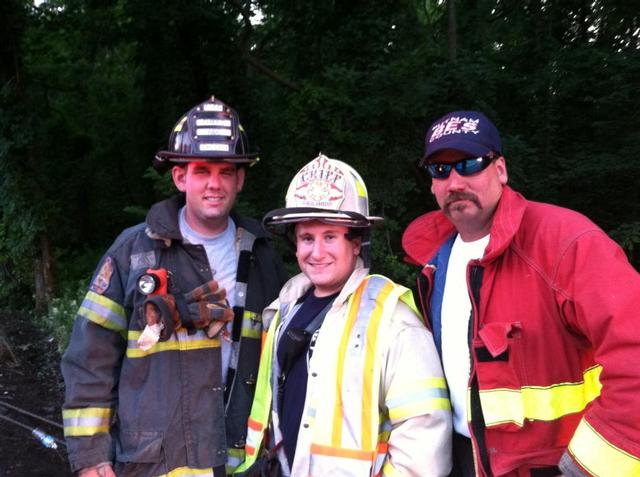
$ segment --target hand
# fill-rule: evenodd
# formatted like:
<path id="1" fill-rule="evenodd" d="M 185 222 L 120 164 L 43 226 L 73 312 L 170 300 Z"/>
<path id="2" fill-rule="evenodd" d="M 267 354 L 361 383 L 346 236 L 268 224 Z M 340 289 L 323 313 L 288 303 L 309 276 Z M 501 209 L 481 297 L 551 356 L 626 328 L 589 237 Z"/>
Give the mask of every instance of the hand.
<path id="1" fill-rule="evenodd" d="M 111 463 L 105 462 L 92 467 L 81 469 L 77 474 L 78 477 L 117 477 L 115 473 L 112 468 Z"/>

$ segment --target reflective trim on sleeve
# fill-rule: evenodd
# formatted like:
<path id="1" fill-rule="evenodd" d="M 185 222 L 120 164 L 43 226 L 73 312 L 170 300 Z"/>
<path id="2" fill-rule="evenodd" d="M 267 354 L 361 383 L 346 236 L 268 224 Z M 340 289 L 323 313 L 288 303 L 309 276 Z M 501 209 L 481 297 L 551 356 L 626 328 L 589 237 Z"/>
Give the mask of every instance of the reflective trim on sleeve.
<path id="1" fill-rule="evenodd" d="M 600 434 L 583 418 L 577 428 L 572 439 L 569 444 L 568 450 L 576 461 L 593 476 L 599 477 L 612 476 L 640 476 L 640 457 L 632 455 L 610 443 Z"/>
<path id="2" fill-rule="evenodd" d="M 405 474 L 404 474 L 398 470 L 390 463 L 388 459 L 387 459 L 384 464 L 382 471 L 382 477 L 404 477 Z"/>
<path id="3" fill-rule="evenodd" d="M 98 294 L 92 291 L 88 291 L 78 311 L 78 315 L 86 319 L 103 327 L 114 331 L 121 332 L 125 331 L 127 327 L 127 323 L 125 311 L 121 305 L 106 297 Z"/>
<path id="4" fill-rule="evenodd" d="M 584 382 L 563 383 L 544 387 L 529 386 L 518 389 L 504 389 L 480 390 L 480 397 L 485 422 L 487 427 L 507 423 L 513 423 L 521 427 L 526 419 L 549 421 L 557 419 L 569 414 L 580 412 L 585 409 L 586 405 L 600 394 L 601 385 L 599 379 L 602 367 L 598 365 L 586 370 L 584 374 Z"/>
<path id="5" fill-rule="evenodd" d="M 141 358 L 158 352 L 175 351 L 187 351 L 220 347 L 220 338 L 208 338 L 203 330 L 198 330 L 195 334 L 189 335 L 186 329 L 179 329 L 166 341 L 159 341 L 149 349 L 146 352 L 139 348 L 137 341 L 141 334 L 140 331 L 129 330 L 128 335 L 128 346 L 126 354 L 128 358 Z"/>
<path id="6" fill-rule="evenodd" d="M 385 404 L 389 410 L 389 418 L 394 421 L 429 413 L 438 410 L 450 410 L 451 408 L 446 385 L 444 378 L 430 378 L 419 380 L 402 389 L 401 392 L 387 397 Z"/>
<path id="7" fill-rule="evenodd" d="M 78 408 L 76 409 L 63 409 L 63 415 L 64 435 L 68 437 L 93 436 L 94 434 L 109 432 L 110 423 L 113 412 L 111 408 Z"/>

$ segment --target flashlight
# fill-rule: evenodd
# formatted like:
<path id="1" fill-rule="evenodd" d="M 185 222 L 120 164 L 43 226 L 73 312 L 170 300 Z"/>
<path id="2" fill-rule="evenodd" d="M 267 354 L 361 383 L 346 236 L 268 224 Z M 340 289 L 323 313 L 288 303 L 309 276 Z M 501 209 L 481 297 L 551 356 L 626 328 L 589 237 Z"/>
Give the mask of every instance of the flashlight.
<path id="1" fill-rule="evenodd" d="M 148 269 L 137 279 L 137 290 L 144 295 L 167 294 L 167 270 L 163 268 L 158 269 Z"/>

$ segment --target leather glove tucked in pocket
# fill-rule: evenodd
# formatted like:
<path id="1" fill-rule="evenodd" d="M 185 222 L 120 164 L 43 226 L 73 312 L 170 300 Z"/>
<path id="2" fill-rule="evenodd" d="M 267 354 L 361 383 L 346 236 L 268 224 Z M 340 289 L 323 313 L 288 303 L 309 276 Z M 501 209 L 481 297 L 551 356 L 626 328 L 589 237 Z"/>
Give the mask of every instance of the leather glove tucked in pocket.
<path id="1" fill-rule="evenodd" d="M 233 312 L 226 298 L 226 289 L 220 288 L 214 279 L 184 294 L 161 294 L 148 296 L 143 305 L 146 325 L 144 334 L 150 326 L 159 331 L 159 341 L 166 341 L 173 333 L 177 329 L 184 327 L 191 333 L 198 329 L 204 329 L 208 337 L 213 338 L 223 329 L 226 323 L 233 320 Z"/>

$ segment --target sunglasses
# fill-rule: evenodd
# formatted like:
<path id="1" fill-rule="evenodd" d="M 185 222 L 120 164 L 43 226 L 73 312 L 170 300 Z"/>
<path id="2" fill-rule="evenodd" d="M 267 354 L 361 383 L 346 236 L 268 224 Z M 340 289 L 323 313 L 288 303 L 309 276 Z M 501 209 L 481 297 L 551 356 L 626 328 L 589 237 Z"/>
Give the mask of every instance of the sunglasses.
<path id="1" fill-rule="evenodd" d="M 470 157 L 451 163 L 440 163 L 424 164 L 423 166 L 429 173 L 432 178 L 437 179 L 447 179 L 454 168 L 459 175 L 464 176 L 470 176 L 478 173 L 486 169 L 498 156 L 492 153 L 488 155 L 480 157 Z"/>

